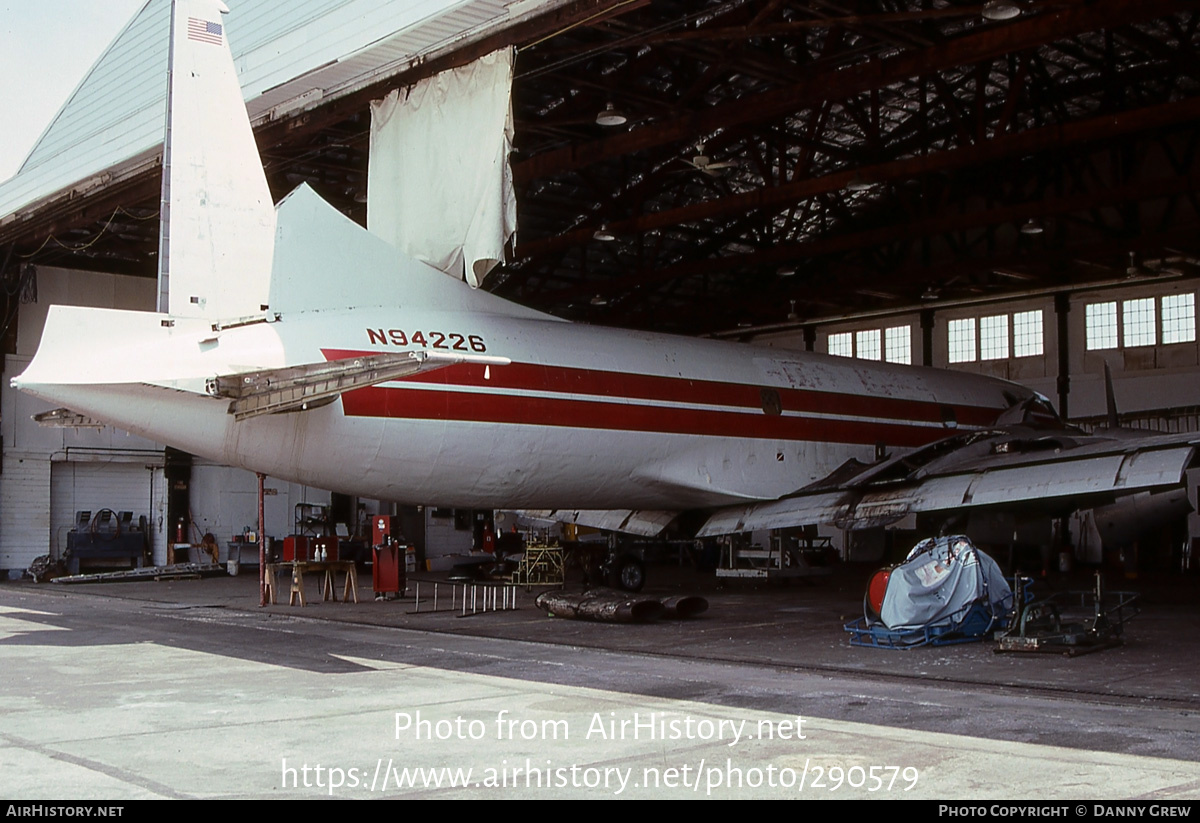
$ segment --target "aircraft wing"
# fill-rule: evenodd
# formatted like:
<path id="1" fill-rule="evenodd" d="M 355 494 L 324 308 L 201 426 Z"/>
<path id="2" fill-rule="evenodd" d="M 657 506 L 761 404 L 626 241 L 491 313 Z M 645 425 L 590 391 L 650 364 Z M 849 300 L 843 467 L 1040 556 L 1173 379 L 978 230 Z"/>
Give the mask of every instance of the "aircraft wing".
<path id="1" fill-rule="evenodd" d="M 221 376 L 208 380 L 206 389 L 211 396 L 231 399 L 229 411 L 239 421 L 250 419 L 261 415 L 310 410 L 331 403 L 344 392 L 362 388 L 463 362 L 491 365 L 508 365 L 510 358 L 423 350 L 374 355 Z"/>
<path id="2" fill-rule="evenodd" d="M 1011 427 L 998 430 L 958 435 L 870 466 L 858 464 L 841 468 L 822 481 L 777 500 L 723 508 L 712 514 L 696 535 L 703 537 L 767 528 L 779 528 L 815 524 L 831 524 L 851 530 L 886 525 L 911 514 L 961 511 L 978 508 L 1030 507 L 1079 509 L 1104 504 L 1126 495 L 1183 486 L 1186 470 L 1196 464 L 1200 433 L 1148 436 L 1119 431 L 1090 435 L 1070 429 L 1047 431 L 1024 427 Z"/>
<path id="3" fill-rule="evenodd" d="M 650 537 L 658 536 L 681 513 L 677 511 L 645 510 L 557 510 L 518 510 L 517 514 L 536 519 L 564 523 L 570 523 L 591 528 Z"/>

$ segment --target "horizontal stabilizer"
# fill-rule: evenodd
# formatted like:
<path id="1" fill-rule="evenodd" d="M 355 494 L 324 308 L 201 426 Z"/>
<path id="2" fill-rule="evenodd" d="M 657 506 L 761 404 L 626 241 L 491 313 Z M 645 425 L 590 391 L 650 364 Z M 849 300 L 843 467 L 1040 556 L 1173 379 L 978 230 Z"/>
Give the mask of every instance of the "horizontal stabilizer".
<path id="1" fill-rule="evenodd" d="M 206 388 L 210 395 L 232 399 L 229 411 L 239 421 L 269 414 L 309 410 L 331 403 L 344 392 L 367 387 L 458 363 L 476 363 L 488 365 L 508 365 L 510 358 L 480 355 L 463 355 L 429 351 L 400 352 L 222 376 L 209 380 Z"/>

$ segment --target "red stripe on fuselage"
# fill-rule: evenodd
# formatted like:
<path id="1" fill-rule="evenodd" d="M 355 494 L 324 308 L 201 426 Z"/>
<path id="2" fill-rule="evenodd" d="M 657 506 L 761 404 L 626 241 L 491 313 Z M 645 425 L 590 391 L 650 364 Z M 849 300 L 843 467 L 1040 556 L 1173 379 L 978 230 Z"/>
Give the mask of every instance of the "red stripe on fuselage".
<path id="1" fill-rule="evenodd" d="M 871 444 L 881 442 L 899 446 L 916 446 L 946 435 L 942 427 L 912 426 L 911 422 L 942 423 L 943 405 L 925 401 L 793 389 L 554 366 L 514 363 L 490 369 L 490 377 L 486 379 L 484 365 L 458 364 L 396 381 L 447 386 L 445 391 L 373 387 L 346 393 L 342 400 L 346 415 L 529 424 L 535 425 Z M 872 421 L 831 420 L 771 415 L 762 412 L 762 387 L 778 392 L 783 410 L 876 418 Z M 976 406 L 953 405 L 955 417 L 962 426 L 992 425 L 1001 409 Z M 620 399 L 716 405 L 745 409 L 751 413 L 628 404 Z M 532 391 L 614 399 L 619 402 L 584 400 L 570 397 L 540 398 L 500 394 L 496 391 Z M 368 351 L 323 349 L 329 361 L 376 354 Z M 489 389 L 487 395 L 454 390 L 462 386 Z"/>
<path id="2" fill-rule="evenodd" d="M 732 412 L 606 402 L 433 390 L 410 390 L 375 386 L 348 392 L 342 396 L 344 413 L 353 416 L 494 423 L 785 440 L 872 444 L 880 442 L 898 446 L 914 447 L 946 435 L 945 430 L 896 424 L 767 415 L 761 412 Z"/>

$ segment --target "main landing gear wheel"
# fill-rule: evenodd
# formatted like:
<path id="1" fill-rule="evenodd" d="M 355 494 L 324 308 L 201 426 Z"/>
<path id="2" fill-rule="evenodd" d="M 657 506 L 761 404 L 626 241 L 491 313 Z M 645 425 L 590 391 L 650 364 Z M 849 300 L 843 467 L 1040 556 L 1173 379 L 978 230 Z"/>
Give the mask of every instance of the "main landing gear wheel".
<path id="1" fill-rule="evenodd" d="M 616 559 L 614 566 L 610 583 L 614 587 L 630 592 L 639 592 L 644 586 L 646 574 L 644 564 L 635 557 L 627 556 Z"/>

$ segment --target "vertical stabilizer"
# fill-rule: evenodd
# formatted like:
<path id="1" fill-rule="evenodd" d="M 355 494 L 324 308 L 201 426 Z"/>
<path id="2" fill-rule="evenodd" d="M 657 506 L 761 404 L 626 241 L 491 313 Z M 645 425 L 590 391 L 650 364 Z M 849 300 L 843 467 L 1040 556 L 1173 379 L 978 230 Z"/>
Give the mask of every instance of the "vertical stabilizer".
<path id="1" fill-rule="evenodd" d="M 1115 399 L 1115 395 L 1112 374 L 1109 363 L 1105 360 L 1104 367 L 1105 390 L 1106 404 L 1106 426 L 1110 429 L 1116 429 L 1120 427 L 1119 415 Z"/>
<path id="2" fill-rule="evenodd" d="M 165 137 L 159 261 L 159 310 L 178 316 L 224 319 L 257 314 L 267 302 L 274 236 L 274 209 L 232 59 L 225 26 L 226 5 L 219 0 L 173 0 L 167 123 Z"/>

